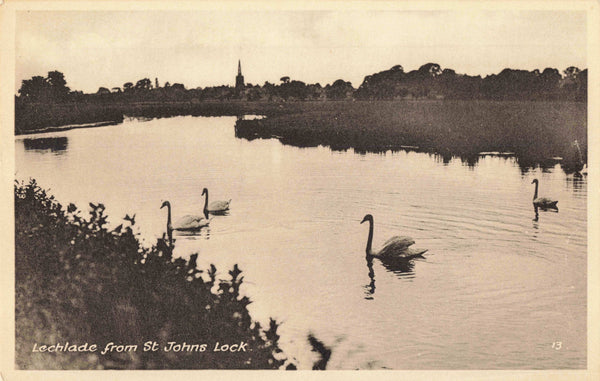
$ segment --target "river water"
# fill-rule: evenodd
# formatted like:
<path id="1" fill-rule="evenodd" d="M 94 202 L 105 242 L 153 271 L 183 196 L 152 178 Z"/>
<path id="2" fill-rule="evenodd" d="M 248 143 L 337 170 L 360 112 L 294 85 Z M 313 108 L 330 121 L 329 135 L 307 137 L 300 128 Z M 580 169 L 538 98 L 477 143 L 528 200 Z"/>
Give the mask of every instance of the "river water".
<path id="1" fill-rule="evenodd" d="M 176 255 L 186 257 L 197 251 L 200 269 L 215 263 L 222 279 L 236 262 L 246 278 L 242 291 L 254 301 L 249 308 L 254 318 L 266 324 L 271 316 L 281 322 L 281 347 L 304 368 L 310 368 L 314 358 L 306 339 L 310 332 L 333 350 L 328 369 L 553 369 L 586 367 L 587 179 L 564 174 L 560 167 L 522 170 L 511 157 L 483 156 L 471 167 L 456 159 L 446 163 L 432 155 L 414 152 L 371 154 L 332 151 L 327 147 L 303 148 L 282 145 L 277 139 L 248 141 L 234 137 L 235 118 L 178 117 L 148 120 L 128 119 L 119 125 L 16 137 L 16 179 L 34 178 L 64 205 L 71 202 L 85 210 L 89 202 L 103 202 L 114 227 L 126 213 L 135 215 L 141 237 L 149 246 L 165 231 L 166 210 L 159 208 L 164 200 L 172 202 L 174 219 L 184 214 L 201 214 L 203 205 L 202 188 L 208 188 L 210 200 L 232 199 L 230 214 L 213 218 L 209 228 L 193 235 L 176 235 Z M 366 213 L 374 215 L 374 246 L 378 247 L 393 235 L 410 235 L 417 241 L 415 246 L 430 249 L 424 258 L 400 265 L 365 259 L 368 224 L 359 224 Z M 540 195 L 558 198 L 560 211 L 533 211 L 533 178 L 540 180 Z"/>

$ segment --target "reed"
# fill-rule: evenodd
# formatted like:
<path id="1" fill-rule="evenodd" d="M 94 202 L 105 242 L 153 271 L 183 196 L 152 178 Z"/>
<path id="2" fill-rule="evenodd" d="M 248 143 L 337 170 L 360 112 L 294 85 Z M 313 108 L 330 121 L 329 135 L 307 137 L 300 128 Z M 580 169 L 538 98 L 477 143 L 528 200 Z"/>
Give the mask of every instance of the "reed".
<path id="1" fill-rule="evenodd" d="M 544 163 L 556 156 L 574 160 L 574 140 L 578 141 L 582 147 L 583 157 L 587 158 L 587 112 L 585 104 L 564 102 L 457 101 L 366 101 L 362 102 L 325 102 L 328 107 L 307 108 L 301 112 L 275 115 L 261 120 L 239 120 L 236 125 L 236 136 L 252 139 L 258 137 L 266 138 L 276 136 L 284 143 L 302 147 L 308 146 L 325 145 L 337 150 L 354 149 L 359 152 L 382 152 L 401 149 L 406 146 L 417 147 L 421 151 L 466 158 L 476 158 L 480 152 L 489 151 L 514 152 L 520 162 L 527 166 Z"/>

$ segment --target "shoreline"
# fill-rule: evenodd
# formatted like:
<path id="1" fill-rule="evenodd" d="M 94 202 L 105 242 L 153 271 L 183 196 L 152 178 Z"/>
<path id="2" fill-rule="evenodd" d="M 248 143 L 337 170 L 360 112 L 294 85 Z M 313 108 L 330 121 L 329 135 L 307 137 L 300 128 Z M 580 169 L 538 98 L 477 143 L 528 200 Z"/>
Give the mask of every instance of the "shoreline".
<path id="1" fill-rule="evenodd" d="M 23 136 L 39 134 L 54 132 L 69 131 L 67 130 L 90 128 L 101 127 L 105 126 L 116 125 L 123 122 L 121 121 L 100 121 L 102 122 L 97 122 L 78 124 L 73 124 L 62 126 L 41 128 L 39 129 L 25 131 L 21 133 L 15 135 L 15 137 L 19 136 Z"/>

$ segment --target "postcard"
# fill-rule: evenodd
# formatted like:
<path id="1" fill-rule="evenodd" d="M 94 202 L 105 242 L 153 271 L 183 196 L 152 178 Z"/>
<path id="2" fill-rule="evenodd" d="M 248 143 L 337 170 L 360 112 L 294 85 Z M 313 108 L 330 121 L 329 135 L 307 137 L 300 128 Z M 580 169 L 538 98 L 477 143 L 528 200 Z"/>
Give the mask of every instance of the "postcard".
<path id="1" fill-rule="evenodd" d="M 2 380 L 195 377 L 206 378 L 460 379 L 469 378 L 573 379 L 598 377 L 598 200 L 597 173 L 599 4 L 593 1 L 539 2 L 211 2 L 36 2 L 7 0 L 0 7 L 2 35 L 2 237 L 4 244 Z"/>

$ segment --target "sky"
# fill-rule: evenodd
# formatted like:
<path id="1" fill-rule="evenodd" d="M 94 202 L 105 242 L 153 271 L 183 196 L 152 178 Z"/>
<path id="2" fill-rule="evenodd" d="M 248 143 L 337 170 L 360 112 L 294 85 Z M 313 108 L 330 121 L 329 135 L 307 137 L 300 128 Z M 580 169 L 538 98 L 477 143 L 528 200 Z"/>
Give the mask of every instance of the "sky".
<path id="1" fill-rule="evenodd" d="M 126 82 L 135 82 L 143 78 L 158 79 L 161 86 L 166 82 L 181 83 L 190 88 L 235 84 L 238 60 L 241 60 L 246 83 L 263 85 L 265 81 L 278 84 L 283 76 L 309 83 L 329 84 L 340 78 L 349 81 L 357 88 L 366 76 L 401 64 L 405 71 L 414 70 L 425 63 L 432 62 L 464 74 L 483 76 L 500 72 L 504 68 L 532 70 L 553 67 L 562 71 L 569 66 L 586 67 L 586 13 L 581 11 L 495 11 L 473 10 L 430 11 L 320 10 L 232 11 L 192 10 L 188 11 L 18 11 L 16 21 L 16 92 L 23 80 L 36 75 L 46 76 L 48 71 L 57 70 L 63 73 L 71 90 L 96 92 L 99 87 L 120 87 Z"/>

